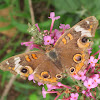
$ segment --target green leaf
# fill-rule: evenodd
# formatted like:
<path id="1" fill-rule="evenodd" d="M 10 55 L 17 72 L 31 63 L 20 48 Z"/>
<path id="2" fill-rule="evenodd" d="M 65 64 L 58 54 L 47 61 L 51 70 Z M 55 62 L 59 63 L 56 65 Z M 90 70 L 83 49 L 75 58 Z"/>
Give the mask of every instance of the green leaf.
<path id="1" fill-rule="evenodd" d="M 26 95 L 21 94 L 15 99 L 18 100 L 27 100 L 28 96 Z"/>
<path id="2" fill-rule="evenodd" d="M 78 0 L 79 1 L 75 0 L 54 0 L 54 6 L 59 10 L 69 12 L 75 12 L 79 7 L 80 9 L 80 1 Z"/>
<path id="3" fill-rule="evenodd" d="M 16 27 L 19 31 L 26 33 L 28 32 L 27 29 L 28 29 L 28 25 L 27 25 L 23 23 L 17 22 L 16 20 L 12 19 L 12 25 Z"/>
<path id="4" fill-rule="evenodd" d="M 29 97 L 29 100 L 34 100 L 32 99 L 36 100 L 39 100 L 38 96 L 34 93 L 35 94 L 31 94 Z"/>
<path id="5" fill-rule="evenodd" d="M 8 30 L 13 28 L 14 26 L 10 24 L 10 25 L 4 27 L 0 27 L 0 31 L 3 31 Z"/>
<path id="6" fill-rule="evenodd" d="M 47 21 L 40 23 L 39 22 L 39 26 L 41 30 L 45 30 L 50 29 L 51 24 L 52 20 L 47 20 Z"/>
<path id="7" fill-rule="evenodd" d="M 32 90 L 38 88 L 36 86 L 25 83 L 23 84 L 24 83 L 14 82 L 15 87 L 19 88 L 23 88 L 29 90 L 29 89 Z"/>
<path id="8" fill-rule="evenodd" d="M 7 77 L 8 71 L 5 71 L 2 76 L 1 85 L 3 87 Z"/>
<path id="9" fill-rule="evenodd" d="M 0 7 L 0 9 L 3 9 L 9 6 L 5 3 L 6 4 L 1 4 Z"/>

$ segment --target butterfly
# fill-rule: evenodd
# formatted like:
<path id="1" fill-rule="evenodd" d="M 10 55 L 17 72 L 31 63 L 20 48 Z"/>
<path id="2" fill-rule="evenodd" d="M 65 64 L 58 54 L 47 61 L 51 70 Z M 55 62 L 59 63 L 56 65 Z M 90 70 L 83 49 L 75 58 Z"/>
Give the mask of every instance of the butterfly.
<path id="1" fill-rule="evenodd" d="M 44 84 L 55 84 L 61 79 L 64 77 L 63 73 L 67 73 L 69 75 L 78 74 L 83 71 L 87 66 L 88 60 L 89 58 L 88 49 L 92 47 L 93 41 L 89 40 L 90 37 L 94 37 L 95 36 L 95 32 L 98 25 L 98 20 L 93 16 L 91 16 L 81 21 L 75 25 L 66 32 L 58 39 L 53 48 L 48 51 L 32 51 L 25 53 L 20 54 L 9 58 L 0 63 L 0 69 L 4 70 L 5 71 L 9 71 L 14 74 L 20 74 L 21 77 L 25 79 L 30 75 L 32 74 L 34 76 L 34 80 L 38 82 L 40 82 Z"/>

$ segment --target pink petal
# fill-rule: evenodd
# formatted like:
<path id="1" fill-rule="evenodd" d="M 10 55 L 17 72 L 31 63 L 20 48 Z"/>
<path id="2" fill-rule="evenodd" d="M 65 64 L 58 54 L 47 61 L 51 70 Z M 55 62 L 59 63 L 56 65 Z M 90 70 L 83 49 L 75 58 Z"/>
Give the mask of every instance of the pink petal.
<path id="1" fill-rule="evenodd" d="M 55 12 L 51 12 L 50 15 L 51 18 L 55 17 Z"/>
<path id="2" fill-rule="evenodd" d="M 65 29 L 69 29 L 70 27 L 69 23 L 68 25 L 67 23 L 65 26 Z"/>
<path id="3" fill-rule="evenodd" d="M 33 74 L 31 74 L 30 76 L 29 74 L 28 80 L 30 81 L 34 79 Z"/>
<path id="4" fill-rule="evenodd" d="M 39 27 L 37 22 L 35 25 L 37 28 L 40 33 L 41 31 Z"/>
<path id="5" fill-rule="evenodd" d="M 51 44 L 55 43 L 54 42 L 54 39 L 52 39 L 50 43 Z"/>
<path id="6" fill-rule="evenodd" d="M 42 91 L 43 98 L 46 98 L 46 93 L 48 92 L 46 92 L 44 87 L 43 86 Z"/>
<path id="7" fill-rule="evenodd" d="M 38 84 L 39 86 L 44 85 L 43 83 L 38 82 Z"/>

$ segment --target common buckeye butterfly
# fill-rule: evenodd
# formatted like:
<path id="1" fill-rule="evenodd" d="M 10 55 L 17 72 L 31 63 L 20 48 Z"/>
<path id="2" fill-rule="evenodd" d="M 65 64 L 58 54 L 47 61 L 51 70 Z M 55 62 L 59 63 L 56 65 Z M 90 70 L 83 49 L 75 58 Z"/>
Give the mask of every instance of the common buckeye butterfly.
<path id="1" fill-rule="evenodd" d="M 92 45 L 94 43 L 87 38 L 92 37 L 94 37 L 96 29 L 98 25 L 98 21 L 97 20 L 94 16 L 91 16 L 81 21 L 74 26 L 62 35 L 57 41 L 52 49 L 48 51 L 32 51 L 14 56 L 7 59 L 0 64 L 0 69 L 4 70 L 5 71 L 9 71 L 14 74 L 21 74 L 19 75 L 23 78 L 27 78 L 30 74 L 33 74 L 34 76 L 34 80 L 37 80 L 35 81 L 40 82 L 46 84 L 55 84 L 57 83 L 59 79 L 63 78 L 63 73 L 65 73 L 65 70 L 69 75 L 73 75 L 71 74 L 75 73 L 77 74 L 84 70 L 87 66 L 88 61 L 89 57 L 88 50 Z"/>

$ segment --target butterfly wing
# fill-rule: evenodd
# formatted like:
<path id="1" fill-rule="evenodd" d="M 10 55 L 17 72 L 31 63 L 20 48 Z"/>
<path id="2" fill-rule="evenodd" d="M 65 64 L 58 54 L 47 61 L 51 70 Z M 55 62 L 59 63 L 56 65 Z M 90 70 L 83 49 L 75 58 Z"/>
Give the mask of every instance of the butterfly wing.
<path id="1" fill-rule="evenodd" d="M 5 71 L 9 71 L 14 74 L 17 75 L 15 74 L 20 74 L 21 77 L 25 79 L 31 74 L 33 74 L 34 78 L 34 80 L 35 80 L 42 83 L 46 84 L 47 83 L 53 83 L 51 84 L 55 83 L 53 84 L 57 83 L 57 81 L 59 78 L 60 77 L 59 74 L 63 72 L 59 69 L 58 69 L 56 64 L 52 62 L 52 61 L 47 54 L 42 51 L 31 51 L 31 52 L 20 54 L 7 59 L 5 61 L 1 62 L 0 66 L 0 70 L 1 69 Z"/>
<path id="2" fill-rule="evenodd" d="M 62 35 L 55 44 L 54 46 L 56 50 L 56 52 L 57 52 L 61 62 L 62 66 L 65 67 L 66 71 L 70 74 L 74 73 L 72 72 L 78 73 L 80 71 L 84 70 L 86 68 L 88 61 L 89 57 L 88 50 L 91 46 L 94 43 L 91 41 L 89 41 L 88 37 L 94 37 L 96 28 L 97 28 L 98 24 L 98 22 L 94 16 L 90 16 L 92 17 L 89 17 L 83 20 L 74 26 Z"/>

